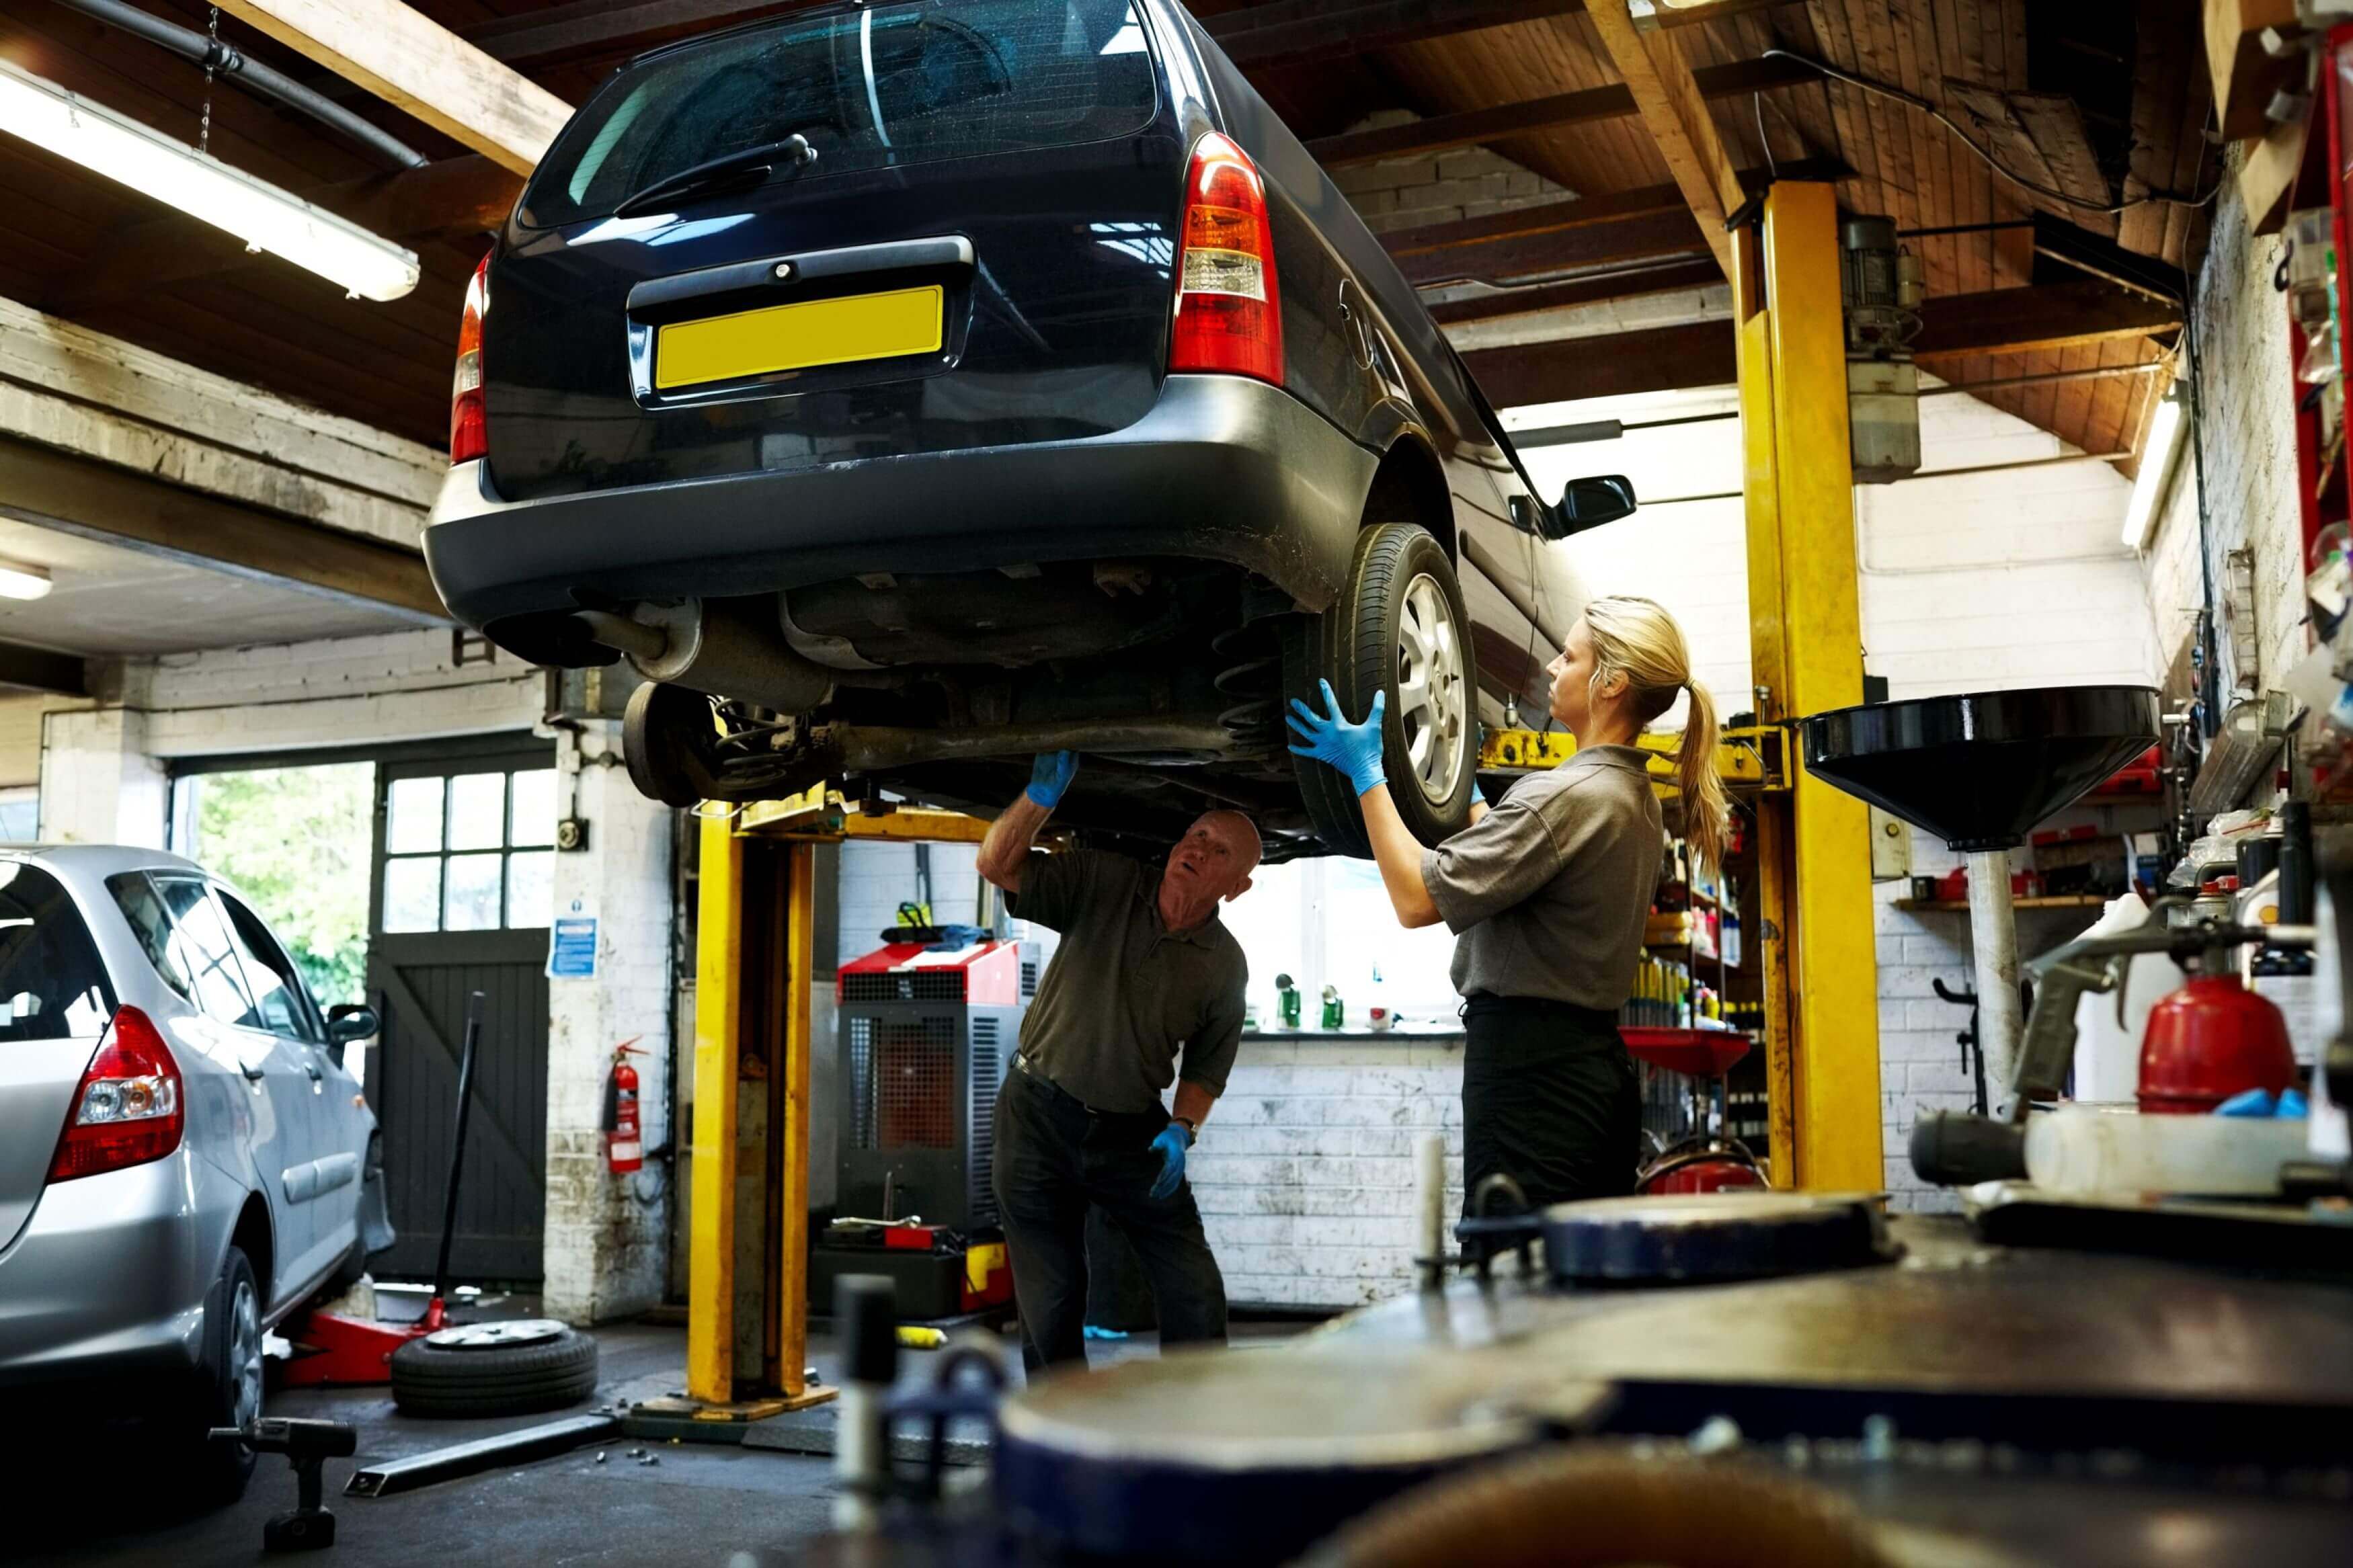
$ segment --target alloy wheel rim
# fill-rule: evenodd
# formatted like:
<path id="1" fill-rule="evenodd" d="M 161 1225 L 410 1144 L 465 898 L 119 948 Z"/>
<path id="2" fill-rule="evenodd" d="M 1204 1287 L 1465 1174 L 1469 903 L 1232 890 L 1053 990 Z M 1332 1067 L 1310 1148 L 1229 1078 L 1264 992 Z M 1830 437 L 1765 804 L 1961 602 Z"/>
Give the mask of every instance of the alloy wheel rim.
<path id="1" fill-rule="evenodd" d="M 1409 765 L 1426 801 L 1440 806 L 1452 799 L 1461 773 L 1461 742 L 1468 722 L 1468 700 L 1460 633 L 1448 601 L 1434 576 L 1422 573 L 1407 586 L 1398 620 L 1395 654 L 1396 707 Z"/>
<path id="2" fill-rule="evenodd" d="M 239 1279 L 235 1287 L 230 1317 L 229 1372 L 232 1389 L 231 1425 L 242 1427 L 259 1416 L 262 1405 L 264 1365 L 263 1343 L 256 1290 L 250 1280 Z"/>

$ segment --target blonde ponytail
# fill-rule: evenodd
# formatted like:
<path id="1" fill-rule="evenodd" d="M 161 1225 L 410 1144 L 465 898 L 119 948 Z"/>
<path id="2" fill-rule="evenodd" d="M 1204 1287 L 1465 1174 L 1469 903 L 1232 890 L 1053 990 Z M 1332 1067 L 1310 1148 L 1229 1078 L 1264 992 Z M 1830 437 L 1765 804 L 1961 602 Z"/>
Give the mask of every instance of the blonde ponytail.
<path id="1" fill-rule="evenodd" d="M 1671 708 L 1678 693 L 1688 693 L 1689 706 L 1677 767 L 1685 838 L 1710 871 L 1721 872 L 1728 834 L 1728 799 L 1715 763 L 1719 726 L 1711 697 L 1692 675 L 1686 640 L 1678 624 L 1662 607 L 1648 598 L 1622 595 L 1589 601 L 1583 613 L 1596 655 L 1595 689 L 1612 672 L 1625 675 L 1632 712 L 1645 725 Z"/>
<path id="2" fill-rule="evenodd" d="M 1728 798 L 1715 761 L 1719 728 L 1712 699 L 1704 688 L 1687 679 L 1688 713 L 1677 762 L 1678 784 L 1682 800 L 1684 838 L 1711 872 L 1721 875 L 1728 834 Z"/>

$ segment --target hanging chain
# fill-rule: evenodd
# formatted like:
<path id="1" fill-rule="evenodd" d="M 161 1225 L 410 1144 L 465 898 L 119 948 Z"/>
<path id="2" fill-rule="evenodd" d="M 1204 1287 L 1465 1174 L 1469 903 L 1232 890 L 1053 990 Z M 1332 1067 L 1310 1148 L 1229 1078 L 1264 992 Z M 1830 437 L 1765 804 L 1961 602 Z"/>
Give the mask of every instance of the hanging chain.
<path id="1" fill-rule="evenodd" d="M 219 37 L 220 8 L 216 5 L 210 8 L 208 29 L 209 45 L 205 62 L 205 94 L 202 104 L 197 148 L 200 154 L 207 154 L 212 114 L 212 95 L 221 48 Z"/>

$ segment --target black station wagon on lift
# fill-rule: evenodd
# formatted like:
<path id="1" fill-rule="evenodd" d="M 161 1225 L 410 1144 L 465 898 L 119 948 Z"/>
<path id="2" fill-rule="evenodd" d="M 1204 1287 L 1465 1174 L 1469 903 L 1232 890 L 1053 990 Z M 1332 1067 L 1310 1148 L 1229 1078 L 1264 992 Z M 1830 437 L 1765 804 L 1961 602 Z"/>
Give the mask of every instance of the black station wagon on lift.
<path id="1" fill-rule="evenodd" d="M 1387 689 L 1390 783 L 1409 824 L 1433 842 L 1466 820 L 1482 725 L 1546 711 L 1545 665 L 1583 602 L 1552 541 L 1632 510 L 1623 479 L 1577 481 L 1557 503 L 1535 496 L 1493 411 L 1385 251 L 1308 153 L 1187 13 L 1166 0 L 880 0 L 806 10 L 648 53 L 613 76 L 557 138 L 468 294 L 454 397 L 451 470 L 425 538 L 434 579 L 455 615 L 519 657 L 562 668 L 629 661 L 644 677 L 625 722 L 625 757 L 640 789 L 670 803 L 771 797 L 829 779 L 941 805 L 992 809 L 1021 787 L 1031 753 L 1071 747 L 1088 757 L 1061 818 L 1099 834 L 1171 838 L 1211 804 L 1252 811 L 1276 856 L 1365 848 L 1355 805 L 1333 770 L 1289 755 L 1282 703 L 1328 679 L 1353 716 Z"/>

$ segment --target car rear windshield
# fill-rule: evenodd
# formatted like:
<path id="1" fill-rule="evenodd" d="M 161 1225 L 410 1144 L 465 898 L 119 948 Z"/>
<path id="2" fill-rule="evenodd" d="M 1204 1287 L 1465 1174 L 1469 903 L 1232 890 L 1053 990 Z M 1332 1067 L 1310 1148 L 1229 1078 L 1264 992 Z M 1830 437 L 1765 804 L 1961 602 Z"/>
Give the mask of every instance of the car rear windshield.
<path id="1" fill-rule="evenodd" d="M 797 179 L 1106 139 L 1134 132 L 1151 121 L 1156 95 L 1145 33 L 1128 0 L 920 0 L 807 14 L 681 47 L 619 72 L 568 125 L 538 169 L 521 209 L 523 222 L 543 228 L 605 216 L 637 192 L 700 164 L 800 135 L 818 155 L 813 165 L 778 162 L 770 179 Z"/>
<path id="2" fill-rule="evenodd" d="M 116 999 L 106 971 L 85 921 L 62 884 L 50 872 L 20 861 L 0 860 L 0 1049 L 16 1042 L 97 1037 L 112 1016 Z"/>

